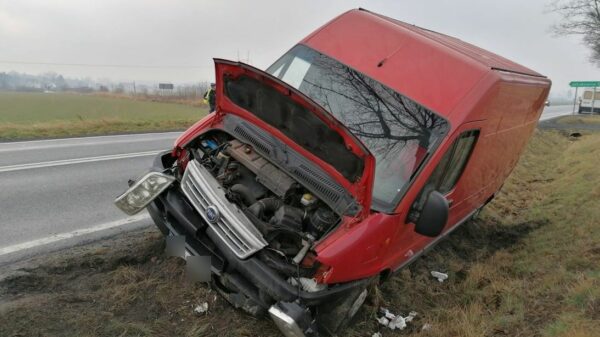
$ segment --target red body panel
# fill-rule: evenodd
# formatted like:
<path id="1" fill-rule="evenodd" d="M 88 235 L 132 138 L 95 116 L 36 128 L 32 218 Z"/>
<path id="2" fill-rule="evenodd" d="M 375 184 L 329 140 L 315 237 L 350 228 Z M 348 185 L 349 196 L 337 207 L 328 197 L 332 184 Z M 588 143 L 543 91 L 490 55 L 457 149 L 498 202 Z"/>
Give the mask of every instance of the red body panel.
<path id="1" fill-rule="evenodd" d="M 479 137 L 467 165 L 456 186 L 446 196 L 452 203 L 445 233 L 452 230 L 496 193 L 512 170 L 537 124 L 551 85 L 550 80 L 531 70 L 499 56 L 454 38 L 419 28 L 362 10 L 353 10 L 338 17 L 305 38 L 302 43 L 359 71 L 403 94 L 448 119 L 451 126 L 450 132 L 414 180 L 393 214 L 363 213 L 361 218 L 347 219 L 333 232 L 315 246 L 318 261 L 330 267 L 324 278 L 327 283 L 343 282 L 375 275 L 387 270 L 394 270 L 404 265 L 437 240 L 417 234 L 412 223 L 407 223 L 406 214 L 437 164 L 456 138 L 465 130 L 479 129 Z M 225 99 L 219 101 L 217 109 L 219 113 L 210 115 L 195 125 L 177 140 L 176 147 L 187 143 L 206 128 L 219 122 L 218 114 L 225 112 L 237 114 L 285 140 L 281 133 L 236 107 Z M 371 189 L 368 180 L 361 181 L 362 187 L 345 182 L 344 186 L 363 201 L 370 200 Z M 308 158 L 317 162 L 316 158 L 293 144 L 289 144 Z M 320 163 L 332 175 L 333 170 Z"/>

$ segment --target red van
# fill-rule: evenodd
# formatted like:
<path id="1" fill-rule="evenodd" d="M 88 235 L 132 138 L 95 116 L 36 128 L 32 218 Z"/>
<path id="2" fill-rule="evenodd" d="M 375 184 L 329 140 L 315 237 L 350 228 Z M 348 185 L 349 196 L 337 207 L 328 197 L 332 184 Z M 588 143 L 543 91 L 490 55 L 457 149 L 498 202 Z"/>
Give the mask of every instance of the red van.
<path id="1" fill-rule="evenodd" d="M 163 234 L 185 238 L 185 255 L 210 256 L 211 283 L 235 307 L 257 315 L 268 313 L 286 337 L 336 333 L 346 325 L 366 299 L 368 285 L 384 280 L 412 261 L 474 215 L 492 199 L 517 162 L 538 121 L 551 86 L 550 80 L 534 71 L 455 38 L 360 9 L 348 11 L 312 33 L 264 71 L 242 63 L 216 59 L 216 109 L 180 136 L 173 149 L 158 156 L 150 173 L 137 180 L 115 203 L 129 215 L 146 208 Z"/>

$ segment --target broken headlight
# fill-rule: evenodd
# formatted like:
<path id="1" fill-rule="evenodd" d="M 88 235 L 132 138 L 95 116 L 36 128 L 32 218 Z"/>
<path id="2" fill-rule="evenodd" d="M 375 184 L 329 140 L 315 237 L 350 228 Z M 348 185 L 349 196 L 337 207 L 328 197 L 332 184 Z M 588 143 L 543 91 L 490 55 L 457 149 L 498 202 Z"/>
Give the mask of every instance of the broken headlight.
<path id="1" fill-rule="evenodd" d="M 144 208 L 167 188 L 172 184 L 175 179 L 174 177 L 158 172 L 150 172 L 136 182 L 126 191 L 123 194 L 116 198 L 114 202 L 116 206 L 128 215 L 133 215 L 139 212 Z"/>

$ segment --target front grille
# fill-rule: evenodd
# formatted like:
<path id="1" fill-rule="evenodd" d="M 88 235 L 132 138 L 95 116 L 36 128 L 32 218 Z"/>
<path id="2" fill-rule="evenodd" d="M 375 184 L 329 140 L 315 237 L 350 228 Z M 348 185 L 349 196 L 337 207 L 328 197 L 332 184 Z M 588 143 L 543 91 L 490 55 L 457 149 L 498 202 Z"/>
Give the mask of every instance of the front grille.
<path id="1" fill-rule="evenodd" d="M 240 209 L 234 204 L 228 201 L 222 188 L 213 176 L 201 165 L 196 161 L 190 161 L 185 172 L 181 182 L 181 187 L 183 192 L 195 208 L 208 224 L 235 254 L 242 259 L 246 258 L 266 246 L 267 244 L 262 235 Z M 209 219 L 207 212 L 209 206 L 215 207 L 218 211 L 220 215 L 217 219 Z"/>

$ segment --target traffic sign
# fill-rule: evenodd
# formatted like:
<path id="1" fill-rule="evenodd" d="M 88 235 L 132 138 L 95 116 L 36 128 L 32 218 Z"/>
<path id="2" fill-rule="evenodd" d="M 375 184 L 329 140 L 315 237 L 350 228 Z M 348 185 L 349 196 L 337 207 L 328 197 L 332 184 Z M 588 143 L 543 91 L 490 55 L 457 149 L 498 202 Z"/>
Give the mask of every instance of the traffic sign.
<path id="1" fill-rule="evenodd" d="M 570 87 L 600 87 L 600 81 L 573 81 L 569 83 Z"/>

